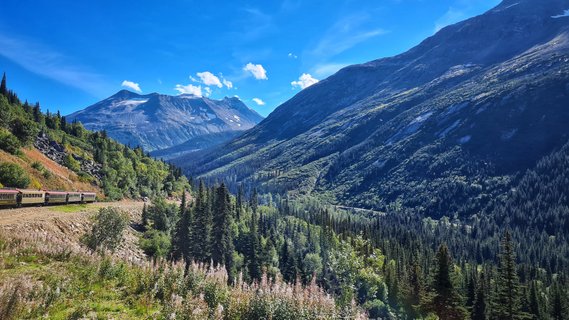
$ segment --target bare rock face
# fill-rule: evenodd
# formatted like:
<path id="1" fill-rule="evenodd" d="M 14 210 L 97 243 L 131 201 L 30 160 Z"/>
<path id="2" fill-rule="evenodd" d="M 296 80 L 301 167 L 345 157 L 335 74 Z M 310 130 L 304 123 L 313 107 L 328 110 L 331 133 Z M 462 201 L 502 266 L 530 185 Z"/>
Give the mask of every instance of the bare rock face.
<path id="1" fill-rule="evenodd" d="M 39 134 L 34 143 L 34 147 L 44 154 L 50 159 L 56 162 L 61 165 L 65 166 L 65 159 L 67 156 L 64 146 L 50 139 L 44 132 Z M 86 173 L 100 181 L 103 176 L 102 165 L 92 160 L 85 159 L 76 154 L 72 154 L 73 158 L 78 161 L 79 161 L 80 165 L 81 171 Z"/>
<path id="2" fill-rule="evenodd" d="M 247 106 L 236 97 L 217 100 L 186 94 L 175 96 L 164 95 L 155 93 L 144 95 L 140 95 L 126 90 L 122 90 L 110 97 L 84 109 L 67 116 L 68 121 L 79 121 L 88 129 L 96 131 L 105 130 L 109 136 L 126 145 L 143 147 L 145 151 L 168 150 L 159 156 L 167 158 L 168 154 L 197 150 L 225 141 L 254 126 L 262 120 L 261 116 Z"/>

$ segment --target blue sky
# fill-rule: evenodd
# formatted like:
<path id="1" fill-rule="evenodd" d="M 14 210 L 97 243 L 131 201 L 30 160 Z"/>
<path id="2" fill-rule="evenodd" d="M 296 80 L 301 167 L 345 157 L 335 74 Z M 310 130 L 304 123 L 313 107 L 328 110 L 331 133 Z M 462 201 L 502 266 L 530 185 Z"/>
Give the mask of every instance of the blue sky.
<path id="1" fill-rule="evenodd" d="M 150 1 L 85 1 L 3 0 L 0 12 L 0 70 L 7 73 L 9 86 L 30 102 L 40 101 L 43 109 L 60 110 L 65 114 L 81 109 L 109 96 L 124 88 L 145 93 L 158 92 L 166 94 L 193 93 L 219 99 L 225 96 L 238 96 L 248 105 L 264 116 L 305 87 L 332 74 L 343 66 L 395 55 L 410 48 L 442 27 L 481 13 L 498 4 L 500 0 L 387 0 L 305 1 L 295 0 L 273 1 Z"/>

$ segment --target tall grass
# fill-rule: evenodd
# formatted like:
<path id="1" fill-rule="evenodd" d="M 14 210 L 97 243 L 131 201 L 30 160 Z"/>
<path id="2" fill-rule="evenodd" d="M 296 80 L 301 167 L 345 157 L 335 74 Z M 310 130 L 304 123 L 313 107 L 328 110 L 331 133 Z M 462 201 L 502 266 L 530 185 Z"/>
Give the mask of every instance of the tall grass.
<path id="1" fill-rule="evenodd" d="M 328 319 L 366 319 L 366 315 L 355 305 L 344 309 L 337 307 L 334 299 L 313 282 L 307 286 L 285 283 L 279 278 L 271 279 L 265 274 L 259 283 L 247 284 L 240 276 L 232 286 L 227 284 L 228 275 L 224 268 L 194 263 L 189 265 L 164 261 L 137 263 L 107 255 L 102 256 L 94 254 L 80 246 L 69 246 L 57 239 L 44 236 L 26 238 L 20 235 L 0 236 L 0 319 L 39 318 L 70 318 L 99 317 L 157 319 Z"/>

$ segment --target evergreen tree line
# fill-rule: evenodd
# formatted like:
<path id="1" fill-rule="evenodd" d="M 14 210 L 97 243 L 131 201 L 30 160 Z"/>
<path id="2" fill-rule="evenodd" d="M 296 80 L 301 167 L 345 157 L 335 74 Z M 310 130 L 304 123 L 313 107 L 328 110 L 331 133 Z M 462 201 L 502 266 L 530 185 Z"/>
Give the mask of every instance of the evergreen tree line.
<path id="1" fill-rule="evenodd" d="M 248 197 L 240 186 L 236 196 L 231 195 L 224 184 L 208 187 L 201 180 L 193 195 L 185 194 L 180 207 L 157 200 L 144 209 L 143 220 L 145 227 L 145 249 L 157 257 L 226 266 L 232 283 L 239 276 L 250 282 L 259 281 L 264 273 L 273 278 L 280 277 L 291 283 L 298 282 L 306 284 L 314 280 L 329 293 L 335 295 L 339 304 L 347 306 L 354 302 L 364 307 L 372 318 L 379 317 L 386 319 L 413 319 L 438 317 L 442 319 L 566 319 L 568 281 L 565 272 L 552 273 L 547 270 L 519 262 L 519 243 L 514 242 L 510 232 L 503 232 L 499 238 L 486 240 L 497 243 L 487 249 L 493 251 L 480 263 L 473 254 L 463 252 L 470 249 L 459 245 L 476 241 L 466 236 L 457 236 L 466 229 L 441 223 L 436 226 L 427 221 L 423 225 L 429 227 L 413 229 L 415 224 L 408 225 L 408 232 L 388 230 L 389 215 L 380 218 L 354 214 L 325 206 L 314 200 L 303 202 L 257 195 L 254 188 Z"/>

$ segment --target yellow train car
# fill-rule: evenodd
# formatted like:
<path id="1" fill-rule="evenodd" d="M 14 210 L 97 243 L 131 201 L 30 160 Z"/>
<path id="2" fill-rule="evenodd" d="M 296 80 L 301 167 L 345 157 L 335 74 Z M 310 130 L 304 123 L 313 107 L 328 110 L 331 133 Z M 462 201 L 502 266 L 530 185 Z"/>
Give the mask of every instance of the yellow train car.
<path id="1" fill-rule="evenodd" d="M 82 194 L 79 192 L 68 192 L 68 198 L 67 203 L 78 203 L 82 201 Z"/>
<path id="2" fill-rule="evenodd" d="M 96 193 L 92 192 L 83 192 L 82 195 L 82 202 L 87 203 L 95 202 L 96 200 Z"/>
<path id="3" fill-rule="evenodd" d="M 20 205 L 43 205 L 45 202 L 45 196 L 46 192 L 42 191 L 32 190 L 18 190 L 21 194 L 21 198 Z"/>
<path id="4" fill-rule="evenodd" d="M 18 190 L 8 189 L 0 189 L 0 205 L 1 207 L 14 206 L 19 206 L 18 202 L 20 198 L 20 193 Z"/>
<path id="5" fill-rule="evenodd" d="M 45 203 L 48 204 L 63 204 L 67 203 L 67 197 L 68 193 L 67 192 L 53 191 L 46 191 L 45 199 Z"/>

